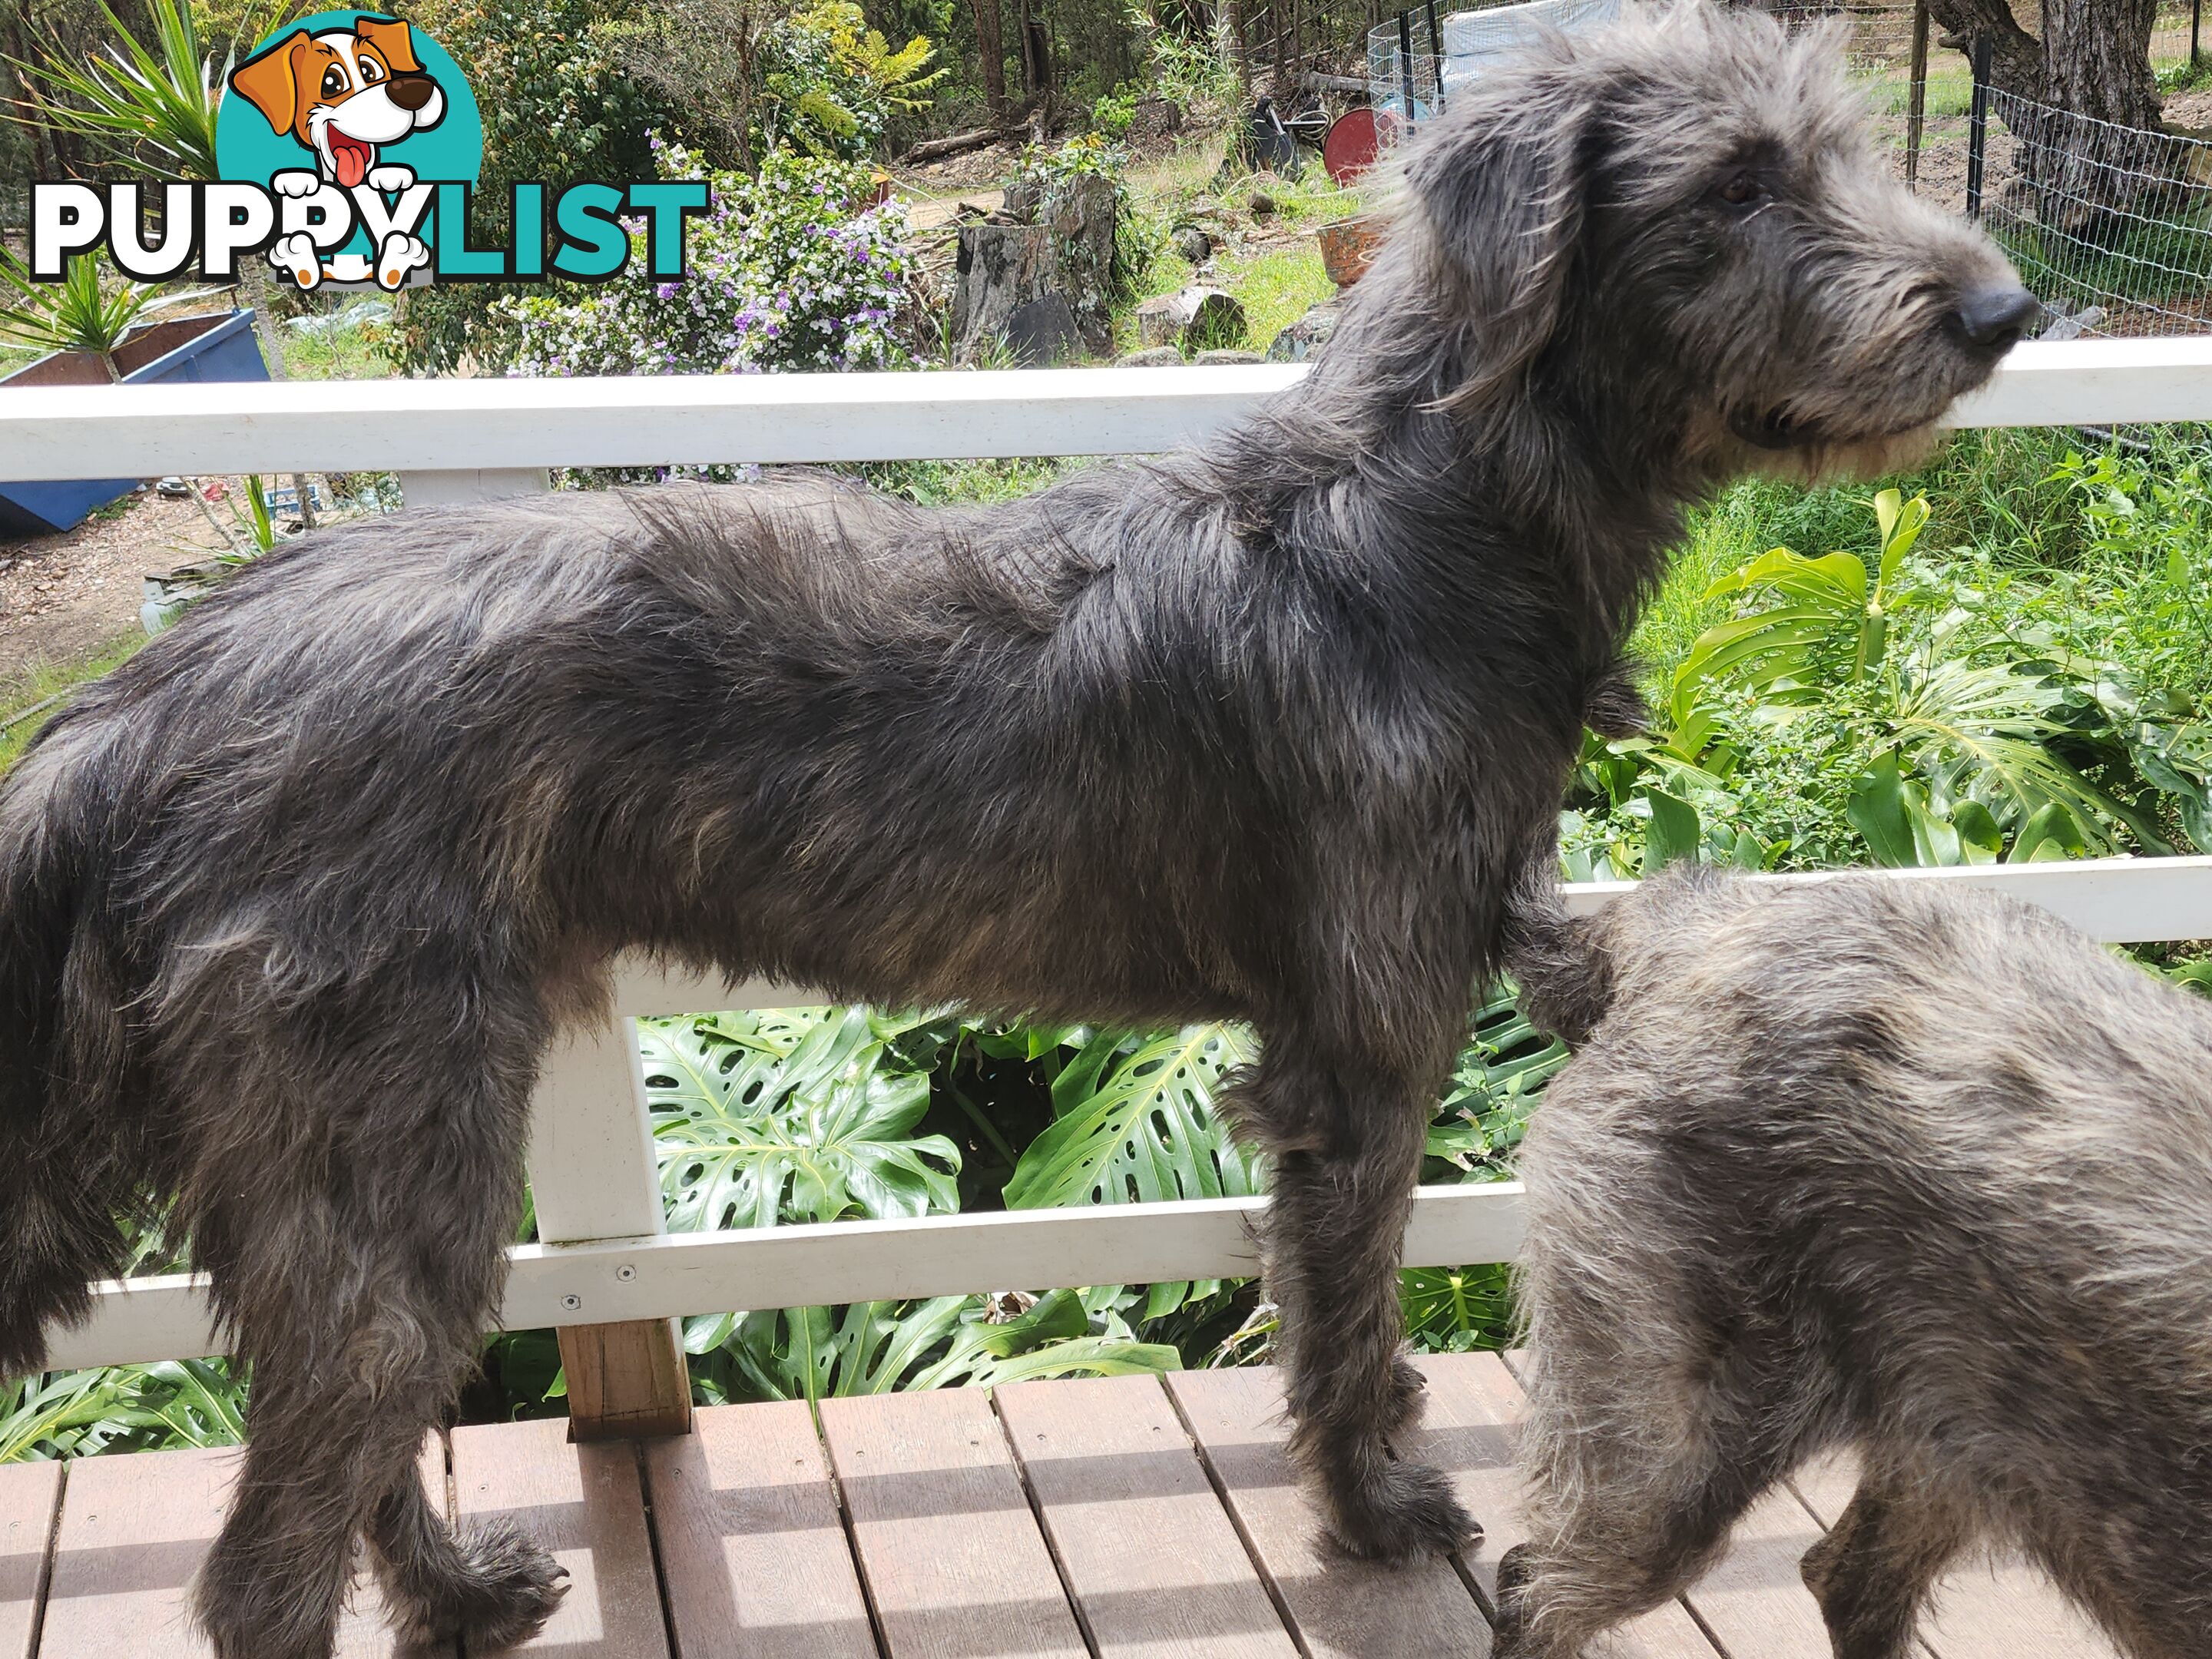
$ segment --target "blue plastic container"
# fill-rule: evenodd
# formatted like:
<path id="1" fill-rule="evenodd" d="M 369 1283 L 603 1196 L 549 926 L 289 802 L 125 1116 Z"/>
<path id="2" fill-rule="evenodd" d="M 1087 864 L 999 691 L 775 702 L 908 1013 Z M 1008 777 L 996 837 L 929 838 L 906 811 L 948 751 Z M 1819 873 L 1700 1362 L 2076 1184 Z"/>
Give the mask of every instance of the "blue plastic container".
<path id="1" fill-rule="evenodd" d="M 159 322 L 135 330 L 115 354 L 126 384 L 264 381 L 270 378 L 253 327 L 254 312 L 242 309 L 221 317 L 198 316 Z M 127 478 L 82 481 L 0 483 L 0 537 L 27 537 L 67 531 L 97 508 L 128 493 L 138 481 Z M 79 352 L 44 357 L 0 381 L 0 397 L 11 388 L 38 386 L 107 384 L 106 373 L 97 360 Z"/>

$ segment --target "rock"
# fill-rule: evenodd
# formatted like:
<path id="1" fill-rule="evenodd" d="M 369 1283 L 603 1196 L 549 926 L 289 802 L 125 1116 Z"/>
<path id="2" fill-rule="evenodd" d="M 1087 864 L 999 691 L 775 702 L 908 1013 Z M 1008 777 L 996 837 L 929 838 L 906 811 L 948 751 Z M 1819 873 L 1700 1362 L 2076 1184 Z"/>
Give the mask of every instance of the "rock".
<path id="1" fill-rule="evenodd" d="M 1018 365 L 1026 368 L 1054 365 L 1069 362 L 1081 355 L 1083 343 L 1075 314 L 1065 294 L 1055 291 L 1018 307 L 1008 314 L 1001 333 Z"/>
<path id="2" fill-rule="evenodd" d="M 1279 332 L 1268 347 L 1265 360 L 1273 362 L 1297 362 L 1310 360 L 1332 336 L 1340 318 L 1338 301 L 1324 301 L 1312 307 L 1306 313 Z"/>
<path id="3" fill-rule="evenodd" d="M 1115 366 L 1131 368 L 1182 367 L 1185 361 L 1181 351 L 1174 346 L 1157 346 L 1127 354 L 1117 359 Z"/>
<path id="4" fill-rule="evenodd" d="M 1212 240 L 1205 231 L 1195 227 L 1186 227 L 1175 232 L 1173 241 L 1177 252 L 1194 266 L 1202 265 L 1212 252 Z"/>
<path id="5" fill-rule="evenodd" d="M 2096 329 L 2106 320 L 2107 314 L 2104 308 L 2093 304 L 2071 315 L 2061 314 L 2036 337 L 2043 342 L 2063 342 L 2076 339 Z"/>
<path id="6" fill-rule="evenodd" d="M 1260 364 L 1266 361 L 1258 352 L 1237 349 L 1213 349 L 1199 351 L 1191 361 L 1197 366 L 1236 366 Z"/>
<path id="7" fill-rule="evenodd" d="M 1177 344 L 1190 351 L 1202 350 L 1239 343 L 1246 337 L 1247 323 L 1243 307 L 1231 295 L 1218 288 L 1194 284 L 1174 294 L 1146 300 L 1139 306 L 1136 315 L 1139 339 L 1147 346 Z"/>
<path id="8" fill-rule="evenodd" d="M 1273 198 L 1264 191 L 1255 191 L 1249 200 L 1250 211 L 1255 218 L 1264 218 L 1271 216 L 1278 211 L 1278 205 Z"/>

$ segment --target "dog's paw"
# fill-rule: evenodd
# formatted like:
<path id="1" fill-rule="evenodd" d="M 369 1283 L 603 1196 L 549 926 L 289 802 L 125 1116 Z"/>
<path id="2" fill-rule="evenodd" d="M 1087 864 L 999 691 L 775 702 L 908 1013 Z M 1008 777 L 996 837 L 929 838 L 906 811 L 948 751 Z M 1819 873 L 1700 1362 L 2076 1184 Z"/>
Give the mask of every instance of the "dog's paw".
<path id="1" fill-rule="evenodd" d="M 1453 1495 L 1448 1478 L 1438 1469 L 1416 1462 L 1390 1462 L 1337 1497 L 1331 1507 L 1329 1531 L 1347 1553 L 1365 1559 L 1397 1564 L 1460 1549 L 1480 1540 L 1484 1530 Z"/>
<path id="2" fill-rule="evenodd" d="M 500 1521 L 460 1533 L 454 1541 L 459 1565 L 452 1575 L 411 1595 L 399 1593 L 388 1580 L 385 1590 L 397 1634 L 410 1646 L 450 1648 L 457 1640 L 470 1652 L 500 1650 L 526 1642 L 543 1626 L 568 1589 L 566 1570 L 519 1528 Z"/>
<path id="3" fill-rule="evenodd" d="M 1509 1548 L 1498 1561 L 1495 1595 L 1495 1628 L 1493 1659 L 1510 1659 L 1525 1650 L 1528 1626 L 1526 1593 L 1534 1576 L 1534 1564 L 1526 1543 Z"/>
<path id="4" fill-rule="evenodd" d="M 371 168 L 366 175 L 366 182 L 370 188 L 380 193 L 395 194 L 411 187 L 416 179 L 413 170 L 404 164 L 385 163 Z"/>
<path id="5" fill-rule="evenodd" d="M 297 198 L 311 197 L 319 189 L 323 181 L 316 172 L 310 170 L 283 170 L 272 174 L 270 179 L 270 187 L 281 196 Z"/>
<path id="6" fill-rule="evenodd" d="M 323 270 L 319 251 L 310 234 L 301 231 L 278 237 L 267 252 L 270 265 L 290 275 L 302 291 L 311 291 L 322 281 Z"/>
<path id="7" fill-rule="evenodd" d="M 417 237 L 394 231 L 386 237 L 380 247 L 375 266 L 375 279 L 380 287 L 388 291 L 396 291 L 403 283 L 410 270 L 428 264 L 430 255 L 427 246 Z"/>

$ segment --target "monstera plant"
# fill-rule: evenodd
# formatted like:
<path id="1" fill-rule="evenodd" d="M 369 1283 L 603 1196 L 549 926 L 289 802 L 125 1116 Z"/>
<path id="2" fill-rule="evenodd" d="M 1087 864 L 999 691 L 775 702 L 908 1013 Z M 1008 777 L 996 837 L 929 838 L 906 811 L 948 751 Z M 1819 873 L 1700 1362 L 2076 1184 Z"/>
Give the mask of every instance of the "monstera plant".
<path id="1" fill-rule="evenodd" d="M 716 1014 L 640 1023 L 647 1088 L 661 1158 L 665 1205 L 672 1228 L 692 1230 L 917 1216 L 958 1210 L 959 1149 L 945 1135 L 920 1132 L 931 1103 L 931 1075 L 896 1045 L 926 1023 L 921 1016 L 886 1016 L 857 1006 Z M 1137 1341 L 1114 1311 L 1118 1286 L 1096 1291 L 963 1297 L 719 1314 L 687 1320 L 684 1337 L 699 1390 L 709 1399 L 806 1398 L 1083 1374 L 1168 1370 L 1179 1361 L 1174 1348 Z"/>

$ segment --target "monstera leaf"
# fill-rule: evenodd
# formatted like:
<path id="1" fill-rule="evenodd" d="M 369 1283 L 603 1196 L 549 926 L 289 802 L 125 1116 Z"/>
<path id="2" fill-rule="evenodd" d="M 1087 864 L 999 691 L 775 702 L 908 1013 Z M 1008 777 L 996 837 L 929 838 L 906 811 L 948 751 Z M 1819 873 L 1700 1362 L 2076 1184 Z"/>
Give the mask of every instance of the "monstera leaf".
<path id="1" fill-rule="evenodd" d="M 881 1019 L 857 1006 L 707 1016 L 640 1023 L 646 1083 L 661 1162 L 664 1199 L 671 1227 L 688 1231 L 830 1221 L 853 1216 L 882 1218 L 957 1210 L 958 1150 L 945 1136 L 915 1133 L 929 1104 L 929 1081 L 892 1053 L 888 1043 L 911 1023 Z"/>
<path id="2" fill-rule="evenodd" d="M 1256 1058 L 1256 1043 L 1243 1027 L 1201 1024 L 1142 1042 L 1110 1030 L 1089 1035 L 1054 1077 L 1051 1090 L 1056 1120 L 1024 1152 L 1004 1191 L 1009 1209 L 1249 1195 L 1261 1189 L 1258 1161 L 1231 1139 L 1213 1106 L 1226 1073 Z M 1170 1313 L 1190 1297 L 1212 1295 L 1218 1281 L 1156 1285 L 1147 1292 L 1146 1318 Z"/>
<path id="3" fill-rule="evenodd" d="M 1255 1162 L 1231 1139 L 1213 1108 L 1224 1073 L 1256 1058 L 1256 1043 L 1243 1027 L 1202 1024 L 1139 1042 L 1132 1049 L 1126 1034 L 1103 1031 L 1091 1036 L 1060 1070 L 1052 1085 L 1056 1119 L 1024 1152 L 1004 1191 L 1012 1208 L 1245 1195 L 1260 1190 Z"/>
<path id="4" fill-rule="evenodd" d="M 807 1400 L 958 1386 L 979 1386 L 1073 1375 L 1103 1376 L 1169 1370 L 1181 1363 L 1172 1346 L 1143 1343 L 1115 1331 L 1096 1332 L 1083 1292 L 1056 1289 L 1012 1319 L 994 1321 L 985 1297 L 955 1296 L 908 1303 L 871 1303 L 722 1316 L 687 1321 L 685 1346 L 695 1354 L 712 1356 L 724 1379 L 719 1392 L 731 1398 Z"/>

